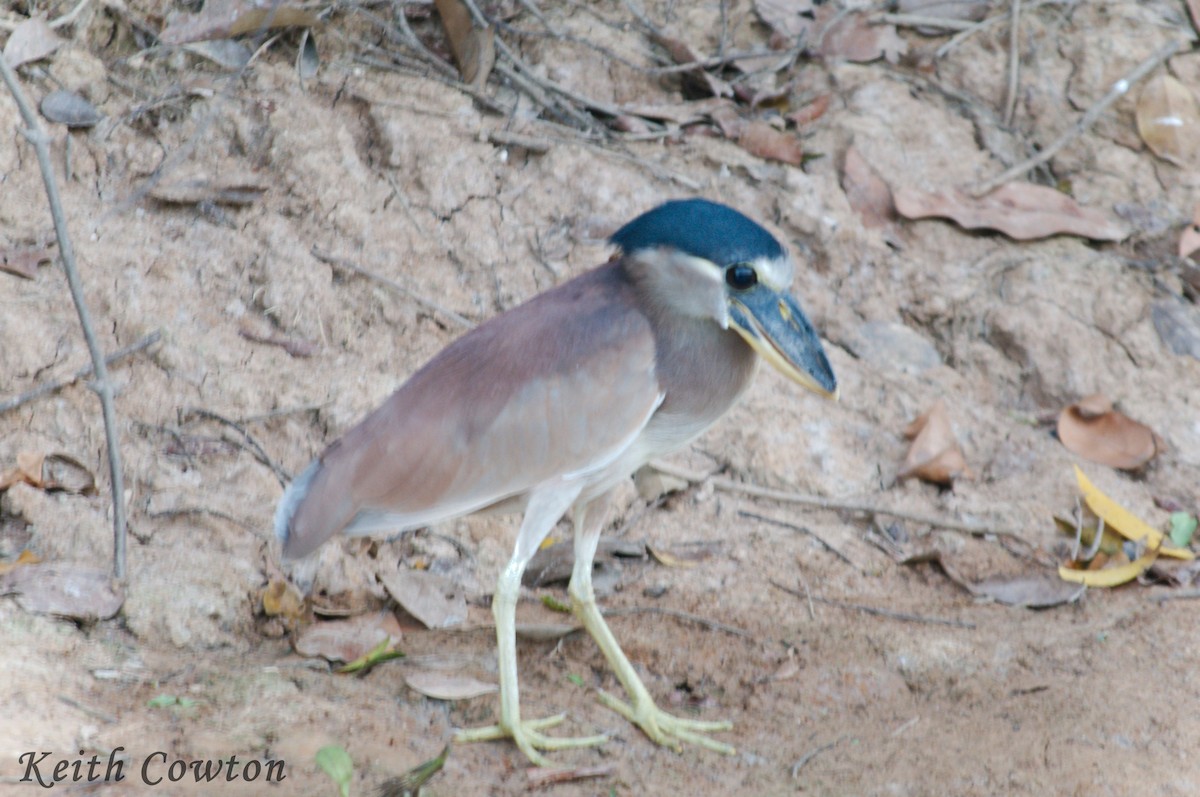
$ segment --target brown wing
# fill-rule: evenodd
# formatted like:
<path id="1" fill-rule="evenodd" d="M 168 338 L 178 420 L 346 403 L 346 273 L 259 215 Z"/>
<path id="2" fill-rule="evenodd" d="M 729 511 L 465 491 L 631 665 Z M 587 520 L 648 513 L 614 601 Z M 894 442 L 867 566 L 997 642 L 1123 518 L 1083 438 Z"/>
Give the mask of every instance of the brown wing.
<path id="1" fill-rule="evenodd" d="M 465 514 L 525 492 L 555 476 L 602 467 L 633 441 L 662 399 L 655 373 L 655 337 L 620 266 L 610 262 L 487 322 L 443 350 L 378 408 L 328 449 L 285 493 L 275 522 L 288 558 L 302 557 L 338 531 L 360 534 L 416 527 Z"/>

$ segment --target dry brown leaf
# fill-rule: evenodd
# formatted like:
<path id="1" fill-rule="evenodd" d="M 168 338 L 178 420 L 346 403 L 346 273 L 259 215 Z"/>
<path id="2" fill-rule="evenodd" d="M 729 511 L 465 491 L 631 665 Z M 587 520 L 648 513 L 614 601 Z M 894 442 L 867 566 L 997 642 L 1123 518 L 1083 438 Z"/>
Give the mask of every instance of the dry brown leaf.
<path id="1" fill-rule="evenodd" d="M 62 40 L 42 17 L 33 17 L 22 22 L 14 28 L 4 47 L 3 56 L 9 65 L 14 69 L 24 64 L 44 58 L 52 54 L 63 44 Z"/>
<path id="2" fill-rule="evenodd" d="M 845 153 L 842 176 L 842 187 L 851 206 L 861 217 L 865 227 L 876 228 L 889 225 L 895 217 L 895 207 L 890 188 L 861 155 L 852 143 Z"/>
<path id="3" fill-rule="evenodd" d="M 470 12 L 462 0 L 434 0 L 461 75 L 465 83 L 481 88 L 486 84 L 496 60 L 494 27 L 489 26 L 483 29 L 476 27 Z"/>
<path id="4" fill-rule="evenodd" d="M 661 31 L 653 36 L 655 43 L 663 47 L 677 64 L 684 65 L 699 62 L 700 58 L 689 44 L 681 38 Z M 695 70 L 685 73 L 685 77 L 700 81 L 709 94 L 715 97 L 732 97 L 734 93 L 729 83 L 717 77 L 701 67 L 697 66 Z"/>
<path id="5" fill-rule="evenodd" d="M 47 491 L 59 491 L 74 494 L 84 494 L 91 495 L 96 493 L 95 480 L 91 471 L 75 458 L 63 453 L 43 454 L 39 452 L 21 451 L 16 455 L 17 469 L 4 475 L 2 482 L 5 488 L 18 481 L 23 481 L 34 487 Z"/>
<path id="6" fill-rule="evenodd" d="M 408 569 L 396 570 L 381 568 L 377 574 L 389 595 L 407 612 L 429 629 L 443 629 L 458 626 L 465 622 L 467 615 L 465 599 L 460 589 L 450 581 L 436 574 L 425 571 Z"/>
<path id="7" fill-rule="evenodd" d="M 939 398 L 930 409 L 912 422 L 903 434 L 913 441 L 898 476 L 901 480 L 913 477 L 936 484 L 948 486 L 957 478 L 970 477 L 970 472 L 953 430 L 944 401 Z"/>
<path id="8" fill-rule="evenodd" d="M 307 613 L 304 597 L 295 586 L 282 577 L 275 577 L 260 594 L 260 601 L 264 615 L 270 617 L 281 616 L 287 621 L 295 623 L 305 618 Z"/>
<path id="9" fill-rule="evenodd" d="M 0 251 L 0 270 L 27 279 L 34 279 L 37 275 L 37 267 L 44 262 L 50 262 L 53 258 L 53 246 L 47 245 L 45 246 L 35 246 L 15 247 Z"/>
<path id="10" fill-rule="evenodd" d="M 407 675 L 405 679 L 408 686 L 422 695 L 440 700 L 453 701 L 470 699 L 497 692 L 499 688 L 497 685 L 483 682 L 467 676 L 455 675 L 438 671 L 416 671 Z"/>
<path id="11" fill-rule="evenodd" d="M 1149 427 L 1113 409 L 1111 401 L 1101 394 L 1093 394 L 1064 409 L 1058 418 L 1057 433 L 1061 442 L 1069 451 L 1091 461 L 1118 469 L 1134 470 L 1143 466 L 1161 451 L 1164 444 Z"/>
<path id="12" fill-rule="evenodd" d="M 817 120 L 827 112 L 830 106 L 832 95 L 827 93 L 818 96 L 806 105 L 793 112 L 786 114 L 784 118 L 791 122 L 796 128 L 801 128 Z"/>
<path id="13" fill-rule="evenodd" d="M 1177 166 L 1185 167 L 1196 165 L 1200 160 L 1197 156 L 1200 145 L 1200 106 L 1190 89 L 1177 79 L 1164 72 L 1147 82 L 1139 95 L 1136 108 L 1136 119 L 1139 135 L 1155 155 Z"/>
<path id="14" fill-rule="evenodd" d="M 1070 234 L 1096 240 L 1118 241 L 1128 236 L 1129 230 L 1115 218 L 1100 210 L 1081 207 L 1070 197 L 1052 188 L 1014 181 L 976 199 L 958 188 L 931 192 L 905 187 L 894 190 L 893 195 L 898 212 L 907 218 L 946 217 L 968 229 L 988 228 L 997 230 L 1017 240 L 1031 240 L 1059 234 Z"/>
<path id="15" fill-rule="evenodd" d="M 755 11 L 765 24 L 770 27 L 774 35 L 772 46 L 779 45 L 779 50 L 792 46 L 796 40 L 809 34 L 814 24 L 814 0 L 755 0 L 754 5 Z"/>
<path id="16" fill-rule="evenodd" d="M 320 657 L 330 661 L 353 662 L 386 641 L 390 645 L 398 644 L 402 638 L 402 631 L 393 613 L 388 610 L 342 620 L 318 621 L 303 629 L 295 640 L 294 646 L 297 653 L 310 658 Z"/>
<path id="17" fill-rule="evenodd" d="M 554 544 L 538 550 L 528 564 L 522 579 L 523 585 L 527 587 L 538 587 L 565 581 L 570 577 L 573 568 L 574 556 L 574 548 L 570 541 Z M 646 554 L 645 544 L 621 539 L 602 538 L 598 545 L 594 560 L 598 566 L 612 561 L 613 557 L 632 558 L 644 558 Z"/>
<path id="18" fill-rule="evenodd" d="M 1194 208 L 1191 224 L 1186 227 L 1181 235 L 1179 245 L 1179 257 L 1186 258 L 1198 250 L 1200 250 L 1200 202 Z M 1199 4 L 1200 0 L 1194 0 Z"/>
<path id="19" fill-rule="evenodd" d="M 161 41 L 165 44 L 177 45 L 200 41 L 228 38 L 247 33 L 256 33 L 284 27 L 320 27 L 321 21 L 314 13 L 299 6 L 276 0 L 208 0 L 199 14 L 172 14 L 168 16 L 167 24 L 160 35 Z"/>
<path id="20" fill-rule="evenodd" d="M 39 564 L 42 560 L 38 555 L 25 548 L 14 562 L 0 563 L 0 575 L 9 572 L 15 568 L 28 565 Z"/>
<path id="21" fill-rule="evenodd" d="M 61 616 L 84 622 L 92 622 L 109 619 L 119 611 L 124 601 L 124 593 L 107 572 L 76 564 L 47 563 L 22 566 L 0 575 L 0 595 L 15 594 L 18 604 L 27 612 Z"/>
<path id="22" fill-rule="evenodd" d="M 765 121 L 753 120 L 743 124 L 736 140 L 739 146 L 751 154 L 764 159 L 782 162 L 795 166 L 802 165 L 804 152 L 800 139 L 793 133 L 776 129 Z"/>
<path id="23" fill-rule="evenodd" d="M 976 596 L 989 598 L 1003 604 L 1034 609 L 1048 608 L 1073 602 L 1082 596 L 1085 589 L 1083 585 L 1066 582 L 1061 579 L 1036 575 L 1007 578 L 996 577 L 972 584 L 968 589 Z"/>
<path id="24" fill-rule="evenodd" d="M 869 14 L 861 13 L 841 14 L 841 10 L 832 2 L 817 7 L 816 14 L 817 25 L 821 28 L 819 52 L 826 59 L 851 61 L 860 63 L 872 61 L 882 57 L 890 63 L 897 63 L 900 56 L 907 52 L 907 44 L 898 34 L 894 25 L 872 25 Z"/>
<path id="25" fill-rule="evenodd" d="M 1197 33 L 1200 33 L 1200 0 L 1186 0 L 1186 1 L 1193 27 Z"/>

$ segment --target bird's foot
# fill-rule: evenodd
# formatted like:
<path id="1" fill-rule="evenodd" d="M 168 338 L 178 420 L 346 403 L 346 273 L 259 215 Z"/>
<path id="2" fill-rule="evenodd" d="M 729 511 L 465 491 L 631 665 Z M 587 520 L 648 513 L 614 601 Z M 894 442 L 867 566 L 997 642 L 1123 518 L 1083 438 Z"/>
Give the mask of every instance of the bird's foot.
<path id="1" fill-rule="evenodd" d="M 602 703 L 623 716 L 641 729 L 652 741 L 679 752 L 683 751 L 681 742 L 690 743 L 712 751 L 728 755 L 736 752 L 734 747 L 703 735 L 709 733 L 730 730 L 733 723 L 726 721 L 708 721 L 687 719 L 675 716 L 662 710 L 650 700 L 646 699 L 629 704 L 601 690 L 598 697 Z"/>
<path id="2" fill-rule="evenodd" d="M 454 736 L 457 742 L 487 741 L 510 738 L 535 766 L 546 767 L 552 766 L 549 760 L 540 754 L 539 750 L 552 751 L 603 744 L 608 740 L 608 735 L 599 735 L 583 737 L 553 737 L 545 735 L 541 731 L 559 724 L 566 718 L 566 713 L 540 719 L 528 720 L 519 720 L 515 723 L 502 722 L 498 724 L 480 728 L 461 730 Z"/>

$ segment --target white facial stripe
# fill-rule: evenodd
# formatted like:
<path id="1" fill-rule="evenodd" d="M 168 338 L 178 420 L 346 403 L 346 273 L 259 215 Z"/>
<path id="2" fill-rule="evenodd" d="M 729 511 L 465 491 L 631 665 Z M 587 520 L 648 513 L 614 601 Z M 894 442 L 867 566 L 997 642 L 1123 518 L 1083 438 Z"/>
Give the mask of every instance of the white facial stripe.
<path id="1" fill-rule="evenodd" d="M 758 275 L 759 281 L 776 292 L 785 292 L 791 285 L 794 274 L 794 265 L 791 259 L 786 254 L 778 258 L 773 259 L 765 258 L 758 258 L 751 262 Z"/>

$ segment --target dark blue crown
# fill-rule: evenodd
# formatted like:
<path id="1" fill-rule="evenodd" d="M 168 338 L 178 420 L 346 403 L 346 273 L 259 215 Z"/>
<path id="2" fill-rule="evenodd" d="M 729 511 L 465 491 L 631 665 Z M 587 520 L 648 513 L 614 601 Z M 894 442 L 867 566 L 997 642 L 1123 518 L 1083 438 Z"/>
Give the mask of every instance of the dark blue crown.
<path id="1" fill-rule="evenodd" d="M 610 240 L 626 254 L 659 247 L 670 247 L 693 256 L 706 259 L 721 266 L 763 258 L 774 259 L 784 256 L 784 250 L 772 235 L 752 220 L 730 207 L 703 199 L 671 200 L 634 219 L 612 235 Z"/>

